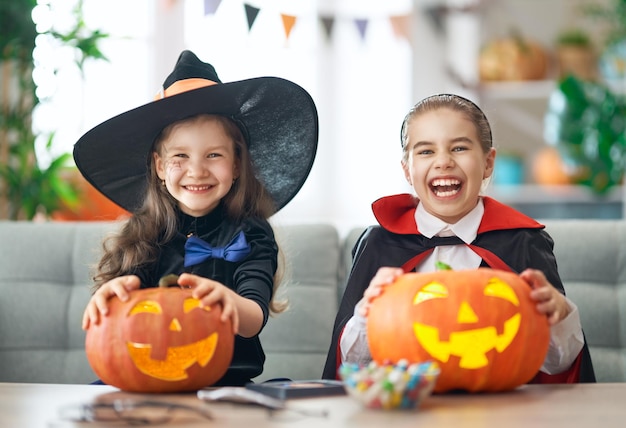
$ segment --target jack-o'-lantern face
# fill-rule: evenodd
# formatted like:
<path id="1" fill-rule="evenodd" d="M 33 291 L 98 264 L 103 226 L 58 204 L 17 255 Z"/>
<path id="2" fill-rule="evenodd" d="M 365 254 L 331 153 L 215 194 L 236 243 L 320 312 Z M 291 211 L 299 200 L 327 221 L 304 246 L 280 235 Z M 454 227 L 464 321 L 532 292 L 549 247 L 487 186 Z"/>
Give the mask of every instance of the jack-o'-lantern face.
<path id="1" fill-rule="evenodd" d="M 188 377 L 186 370 L 194 364 L 205 367 L 213 356 L 219 337 L 216 331 L 207 336 L 191 343 L 177 346 L 171 346 L 166 349 L 166 355 L 161 359 L 155 359 L 151 357 L 153 347 L 151 343 L 144 343 L 128 341 L 127 346 L 129 354 L 138 369 L 143 373 L 158 379 L 173 381 L 185 379 Z M 163 308 L 159 302 L 152 300 L 145 300 L 137 303 L 130 310 L 127 316 L 131 317 L 141 314 L 148 314 L 154 318 L 150 321 L 156 325 L 168 324 L 167 330 L 173 335 L 183 331 L 183 323 L 176 317 L 170 317 L 163 313 Z M 199 299 L 188 297 L 182 301 L 183 314 L 187 314 L 193 311 L 210 311 L 211 307 L 203 306 Z M 160 334 L 166 331 L 162 329 Z M 160 329 L 155 327 L 155 331 Z"/>
<path id="2" fill-rule="evenodd" d="M 413 327 L 416 339 L 433 358 L 442 362 L 447 362 L 451 355 L 459 357 L 459 367 L 467 369 L 474 369 L 487 366 L 489 361 L 485 354 L 494 348 L 498 353 L 504 351 L 512 342 L 519 330 L 521 319 L 521 315 L 518 311 L 503 320 L 501 333 L 496 326 L 481 324 L 480 311 L 476 311 L 471 303 L 463 299 L 458 307 L 456 319 L 458 326 L 458 331 L 447 331 L 448 340 L 442 340 L 441 327 L 429 325 L 422 322 L 414 322 Z M 519 300 L 513 289 L 506 283 L 499 278 L 495 277 L 490 279 L 483 290 L 482 297 L 495 299 L 491 302 L 479 302 L 479 306 L 483 311 L 487 311 L 495 305 L 506 307 L 506 303 L 512 304 L 515 308 L 519 307 Z M 447 286 L 439 282 L 430 282 L 417 292 L 413 302 L 414 305 L 421 305 L 428 301 L 450 298 L 450 291 Z M 432 310 L 436 311 L 436 305 L 432 305 Z"/>
<path id="3" fill-rule="evenodd" d="M 407 360 L 410 364 L 436 360 L 441 371 L 433 391 L 442 392 L 458 389 L 470 391 L 500 391 L 514 388 L 532 379 L 543 363 L 548 348 L 550 333 L 547 318 L 536 310 L 536 305 L 530 297 L 531 287 L 515 273 L 485 268 L 472 270 L 404 274 L 383 289 L 383 293 L 372 301 L 367 320 L 367 338 L 372 358 L 378 362 Z"/>
<path id="4" fill-rule="evenodd" d="M 103 382 L 126 391 L 141 392 L 173 392 L 197 390 L 214 384 L 226 373 L 232 359 L 235 337 L 230 320 L 221 321 L 221 305 L 203 306 L 199 300 L 193 297 L 191 289 L 157 287 L 132 291 L 128 300 L 123 302 L 115 297 L 109 300 L 109 314 L 98 324 L 90 326 L 86 334 L 85 348 L 91 367 Z"/>

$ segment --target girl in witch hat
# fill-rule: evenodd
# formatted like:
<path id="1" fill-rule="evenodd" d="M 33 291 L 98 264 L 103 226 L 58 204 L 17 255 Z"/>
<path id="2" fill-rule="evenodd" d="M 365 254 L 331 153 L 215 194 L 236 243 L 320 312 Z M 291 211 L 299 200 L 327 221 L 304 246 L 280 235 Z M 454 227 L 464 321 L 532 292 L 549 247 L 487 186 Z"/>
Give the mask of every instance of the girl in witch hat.
<path id="1" fill-rule="evenodd" d="M 178 285 L 194 288 L 194 295 L 206 305 L 222 302 L 223 318 L 231 318 L 236 336 L 232 364 L 218 385 L 243 385 L 262 373 L 265 358 L 258 336 L 272 312 L 282 312 L 285 302 L 274 301 L 279 283 L 279 249 L 268 218 L 283 207 L 297 194 L 310 172 L 317 148 L 318 130 L 317 112 L 311 96 L 295 83 L 275 77 L 262 77 L 222 84 L 211 65 L 200 61 L 191 51 L 183 51 L 156 100 L 114 117 L 95 127 L 79 139 L 74 148 L 76 165 L 86 179 L 108 198 L 132 213 L 118 233 L 105 241 L 103 255 L 97 267 L 94 292 L 84 312 L 83 329 L 98 323 L 107 315 L 107 301 L 115 295 L 124 301 L 131 290 L 156 286 L 160 279 L 170 274 L 178 275 Z"/>

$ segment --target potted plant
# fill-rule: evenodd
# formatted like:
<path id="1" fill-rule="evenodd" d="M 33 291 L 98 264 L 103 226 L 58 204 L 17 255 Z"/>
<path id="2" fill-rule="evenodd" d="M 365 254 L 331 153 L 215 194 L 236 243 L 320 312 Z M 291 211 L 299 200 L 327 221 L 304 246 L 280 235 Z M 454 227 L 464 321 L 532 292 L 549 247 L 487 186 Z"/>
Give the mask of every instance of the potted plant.
<path id="1" fill-rule="evenodd" d="M 624 175 L 626 154 L 626 96 L 612 92 L 604 83 L 582 80 L 572 75 L 561 80 L 549 99 L 547 111 L 544 122 L 544 137 L 547 142 L 557 148 L 568 170 L 573 171 L 572 176 L 573 183 L 587 185 L 597 194 L 604 194 L 615 185 L 620 184 Z"/>
<path id="2" fill-rule="evenodd" d="M 626 90 L 626 0 L 608 0 L 602 4 L 596 3 L 583 6 L 583 10 L 586 15 L 603 24 L 605 32 L 604 49 L 601 54 L 599 64 L 600 71 L 605 81 L 612 85 L 617 84 L 621 90 Z"/>
<path id="3" fill-rule="evenodd" d="M 556 42 L 556 49 L 558 68 L 558 74 L 560 78 L 572 74 L 584 80 L 595 80 L 597 76 L 596 56 L 593 44 L 588 33 L 580 28 L 570 28 L 559 33 Z"/>
<path id="4" fill-rule="evenodd" d="M 36 87 L 32 77 L 33 65 L 32 54 L 38 34 L 31 16 L 37 0 L 0 1 L 0 84 L 2 88 L 0 99 L 0 217 L 13 220 L 32 219 L 38 214 L 49 215 L 61 206 L 72 206 L 76 204 L 79 196 L 75 186 L 63 179 L 62 173 L 71 160 L 71 154 L 67 153 L 52 157 L 48 166 L 40 166 L 35 150 L 36 136 L 32 127 L 32 112 L 39 101 L 35 93 Z M 81 68 L 87 58 L 106 59 L 97 46 L 99 41 L 109 35 L 87 29 L 82 14 L 83 1 L 79 0 L 74 10 L 75 27 L 65 34 L 51 30 L 47 33 L 62 43 L 73 47 L 77 52 L 77 64 Z M 50 150 L 54 135 L 47 138 L 46 150 Z"/>
<path id="5" fill-rule="evenodd" d="M 596 27 L 602 32 L 604 47 L 601 52 L 599 64 L 599 81 L 587 80 L 573 74 L 563 77 L 550 97 L 544 123 L 544 137 L 546 142 L 557 149 L 574 183 L 588 185 L 596 194 L 604 194 L 614 186 L 622 183 L 626 165 L 626 0 L 607 0 L 601 3 L 596 2 L 582 5 L 582 13 L 596 21 Z"/>

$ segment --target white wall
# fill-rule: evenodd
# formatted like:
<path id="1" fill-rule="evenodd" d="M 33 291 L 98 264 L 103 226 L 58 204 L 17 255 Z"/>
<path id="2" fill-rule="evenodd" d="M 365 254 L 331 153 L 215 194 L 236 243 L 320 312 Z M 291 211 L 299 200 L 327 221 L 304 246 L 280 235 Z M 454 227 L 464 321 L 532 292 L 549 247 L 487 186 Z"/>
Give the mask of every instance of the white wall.
<path id="1" fill-rule="evenodd" d="M 111 62 L 88 63 L 83 83 L 69 67 L 63 73 L 70 76 L 51 104 L 42 108 L 40 126 L 49 118 L 48 128 L 58 128 L 58 150 L 69 150 L 82 133 L 112 116 L 151 100 L 183 49 L 191 49 L 202 59 L 214 65 L 223 82 L 267 75 L 278 76 L 292 80 L 307 89 L 315 100 L 319 112 L 320 134 L 318 153 L 311 175 L 296 198 L 275 217 L 276 223 L 332 222 L 342 230 L 373 222 L 369 204 L 377 198 L 390 193 L 410 191 L 401 174 L 399 132 L 402 119 L 413 102 L 412 79 L 412 48 L 408 40 L 397 37 L 393 32 L 389 19 L 391 15 L 411 14 L 410 0 L 368 1 L 260 0 L 253 4 L 262 9 L 249 32 L 241 0 L 223 0 L 216 14 L 205 17 L 202 0 L 158 2 L 146 0 L 113 0 L 103 3 L 96 0 L 84 0 L 87 25 L 112 33 L 112 38 L 103 42 L 102 47 Z M 280 20 L 280 12 L 298 16 L 298 20 L 287 40 Z M 327 38 L 320 21 L 320 14 L 334 15 L 335 23 L 331 39 Z M 359 36 L 353 19 L 365 17 L 369 22 L 365 38 Z"/>
<path id="2" fill-rule="evenodd" d="M 84 0 L 87 25 L 93 28 L 101 28 L 113 36 L 101 44 L 110 62 L 87 63 L 84 82 L 72 67 L 61 70 L 59 77 L 65 84 L 59 86 L 54 102 L 40 108 L 38 124 L 43 129 L 56 130 L 55 147 L 68 151 L 80 135 L 103 120 L 151 100 L 182 50 L 189 47 L 202 59 L 214 65 L 223 82 L 265 75 L 275 75 L 295 81 L 311 93 L 319 110 L 320 132 L 318 155 L 309 179 L 299 194 L 275 218 L 277 223 L 333 222 L 343 233 L 351 227 L 372 223 L 370 203 L 383 195 L 411 191 L 401 174 L 399 130 L 406 111 L 418 100 L 432 93 L 454 91 L 476 99 L 474 92 L 455 83 L 446 72 L 449 66 L 469 82 L 476 81 L 476 56 L 483 40 L 503 32 L 512 25 L 518 24 L 546 42 L 557 32 L 551 21 L 563 26 L 577 19 L 566 7 L 581 0 L 500 0 L 488 2 L 489 8 L 482 11 L 483 22 L 473 13 L 452 14 L 444 22 L 445 33 L 438 33 L 423 9 L 441 2 L 455 7 L 475 4 L 477 0 L 318 0 L 257 0 L 251 4 L 262 9 L 249 32 L 241 0 L 223 0 L 215 15 L 204 16 L 203 0 L 107 0 Z M 542 143 L 523 135 L 496 113 L 502 105 L 483 98 L 484 108 L 492 121 L 497 146 L 519 145 L 533 149 Z M 410 40 L 395 36 L 389 20 L 390 16 L 412 14 Z M 283 31 L 279 13 L 295 15 L 299 18 L 287 40 Z M 327 38 L 320 21 L 320 15 L 334 16 L 335 24 L 331 40 Z M 369 23 L 365 37 L 361 39 L 354 22 L 355 18 L 367 18 Z M 539 111 L 534 120 L 542 119 Z M 55 0 L 58 4 L 73 3 Z"/>

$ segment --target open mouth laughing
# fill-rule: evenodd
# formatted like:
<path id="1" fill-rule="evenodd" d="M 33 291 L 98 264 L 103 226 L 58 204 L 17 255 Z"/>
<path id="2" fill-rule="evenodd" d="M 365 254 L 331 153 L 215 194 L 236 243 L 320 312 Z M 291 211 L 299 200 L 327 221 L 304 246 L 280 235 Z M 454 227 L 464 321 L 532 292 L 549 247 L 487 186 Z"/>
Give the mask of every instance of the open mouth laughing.
<path id="1" fill-rule="evenodd" d="M 461 187 L 461 181 L 457 179 L 451 178 L 446 179 L 434 179 L 430 184 L 430 189 L 436 196 L 441 197 L 448 197 L 456 195 L 460 191 Z"/>

